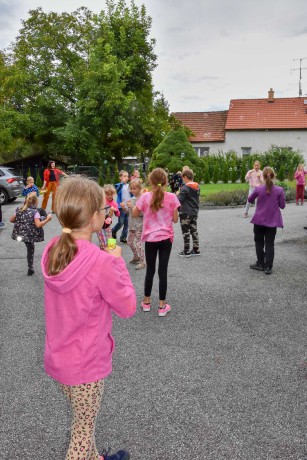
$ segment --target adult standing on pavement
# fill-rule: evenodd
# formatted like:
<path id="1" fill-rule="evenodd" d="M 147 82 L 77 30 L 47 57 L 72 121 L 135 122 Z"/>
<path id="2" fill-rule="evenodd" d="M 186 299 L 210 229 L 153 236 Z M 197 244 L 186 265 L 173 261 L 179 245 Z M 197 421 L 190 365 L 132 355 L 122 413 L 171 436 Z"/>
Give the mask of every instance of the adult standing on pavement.
<path id="1" fill-rule="evenodd" d="M 251 221 L 254 225 L 254 237 L 257 259 L 255 264 L 250 265 L 250 268 L 265 272 L 265 274 L 271 274 L 273 265 L 274 255 L 274 243 L 277 230 L 277 227 L 283 227 L 283 221 L 280 209 L 285 209 L 285 198 L 283 188 L 275 185 L 273 181 L 275 177 L 275 171 L 270 167 L 265 167 L 263 171 L 263 176 L 265 184 L 255 188 L 254 192 L 248 197 L 249 203 L 253 202 L 256 198 L 258 199 L 257 208 Z"/>
<path id="2" fill-rule="evenodd" d="M 263 184 L 263 173 L 260 169 L 260 165 L 259 161 L 255 161 L 253 169 L 248 171 L 245 177 L 245 181 L 249 182 L 249 190 L 248 197 L 253 193 L 256 188 Z M 248 218 L 248 212 L 250 207 L 250 203 L 248 199 L 247 199 L 245 211 L 244 218 Z M 256 203 L 255 205 L 255 213 L 256 211 Z"/>
<path id="3" fill-rule="evenodd" d="M 55 213 L 55 209 L 54 206 L 57 187 L 59 184 L 59 175 L 68 176 L 64 172 L 56 168 L 55 167 L 55 161 L 49 161 L 48 165 L 44 172 L 44 181 L 43 186 L 41 190 L 45 190 L 45 192 L 42 204 L 42 209 L 46 209 L 50 193 L 52 193 L 52 213 Z"/>

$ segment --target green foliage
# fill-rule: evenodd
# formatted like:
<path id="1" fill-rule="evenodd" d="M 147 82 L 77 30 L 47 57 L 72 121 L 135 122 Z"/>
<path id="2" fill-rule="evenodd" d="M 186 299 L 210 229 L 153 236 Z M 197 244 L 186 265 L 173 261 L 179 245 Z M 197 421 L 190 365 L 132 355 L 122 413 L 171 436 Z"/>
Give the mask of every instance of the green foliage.
<path id="1" fill-rule="evenodd" d="M 232 183 L 236 183 L 238 177 L 237 170 L 237 166 L 235 165 L 233 165 L 231 169 L 231 181 Z"/>
<path id="2" fill-rule="evenodd" d="M 115 171 L 113 177 L 113 184 L 119 183 L 120 181 L 119 173 L 117 165 L 115 167 Z"/>
<path id="3" fill-rule="evenodd" d="M 279 171 L 277 173 L 277 177 L 279 181 L 283 182 L 285 179 L 285 172 L 284 167 L 285 166 L 281 165 Z"/>
<path id="4" fill-rule="evenodd" d="M 27 177 L 30 177 L 31 175 L 31 170 L 29 166 L 27 173 Z"/>
<path id="5" fill-rule="evenodd" d="M 181 170 L 184 165 L 188 166 L 193 170 L 195 179 L 196 181 L 200 181 L 202 176 L 203 165 L 188 139 L 184 129 L 179 127 L 178 129 L 170 131 L 159 145 L 154 151 L 149 166 L 150 171 L 157 167 L 163 168 L 173 173 Z"/>
<path id="6" fill-rule="evenodd" d="M 39 172 L 39 171 L 38 169 L 35 181 L 36 186 L 39 188 L 41 188 L 43 184 L 43 182 Z"/>
<path id="7" fill-rule="evenodd" d="M 205 167 L 203 176 L 203 180 L 205 184 L 209 184 L 210 182 L 209 169 L 206 167 Z"/>
<path id="8" fill-rule="evenodd" d="M 30 11 L 28 19 L 22 22 L 22 27 L 17 38 L 10 48 L 0 53 L 0 154 L 5 159 L 14 153 L 14 157 L 39 152 L 52 152 L 52 156 L 65 155 L 78 162 L 99 162 L 102 154 L 109 160 L 113 158 L 120 164 L 122 157 L 132 153 L 141 156 L 147 149 L 149 156 L 175 122 L 169 115 L 169 107 L 163 96 L 153 90 L 152 73 L 156 65 L 156 56 L 154 52 L 155 40 L 150 38 L 151 18 L 147 16 L 144 5 L 137 7 L 133 1 L 128 8 L 124 0 L 107 0 L 105 10 L 96 15 L 83 6 L 72 13 L 44 12 L 41 7 Z"/>
<path id="9" fill-rule="evenodd" d="M 219 166 L 217 162 L 214 167 L 212 180 L 215 185 L 218 182 L 219 178 Z"/>
<path id="10" fill-rule="evenodd" d="M 111 184 L 112 182 L 110 171 L 110 167 L 111 166 L 107 165 L 106 172 L 105 183 L 107 184 Z"/>
<path id="11" fill-rule="evenodd" d="M 226 185 L 228 183 L 229 179 L 229 171 L 227 163 L 225 161 L 223 172 L 223 181 Z"/>
<path id="12" fill-rule="evenodd" d="M 205 197 L 203 201 L 204 205 L 209 206 L 229 206 L 244 205 L 246 202 L 248 194 L 248 190 L 234 190 L 232 191 L 225 191 L 209 195 L 209 196 Z"/>

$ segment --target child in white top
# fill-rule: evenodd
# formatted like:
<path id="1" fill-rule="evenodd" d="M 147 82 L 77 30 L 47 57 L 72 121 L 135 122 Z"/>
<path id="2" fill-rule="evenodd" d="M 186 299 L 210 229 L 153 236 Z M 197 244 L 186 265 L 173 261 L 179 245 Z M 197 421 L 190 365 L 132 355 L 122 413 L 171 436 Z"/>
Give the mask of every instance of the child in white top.
<path id="1" fill-rule="evenodd" d="M 256 187 L 258 187 L 263 184 L 264 180 L 263 177 L 263 173 L 260 169 L 260 165 L 259 161 L 255 161 L 253 169 L 248 171 L 245 177 L 245 181 L 249 182 L 249 190 L 248 197 L 253 193 Z M 244 218 L 248 218 L 248 213 L 250 206 L 251 203 L 247 200 L 245 210 Z M 256 210 L 256 201 L 255 203 L 255 212 Z"/>
<path id="2" fill-rule="evenodd" d="M 145 254 L 147 266 L 145 279 L 144 296 L 142 304 L 143 311 L 150 311 L 151 306 L 150 301 L 157 256 L 159 255 L 159 265 L 158 269 L 159 283 L 159 303 L 158 316 L 165 316 L 171 309 L 170 305 L 166 303 L 167 281 L 167 274 L 168 264 L 174 237 L 173 223 L 178 222 L 178 210 L 180 203 L 176 195 L 165 191 L 167 184 L 167 174 L 162 168 L 156 168 L 149 174 L 149 182 L 151 186 L 151 191 L 143 194 L 138 200 L 132 212 L 133 217 L 138 217 L 142 211 L 144 218 L 142 236 L 142 241 L 145 241 Z"/>

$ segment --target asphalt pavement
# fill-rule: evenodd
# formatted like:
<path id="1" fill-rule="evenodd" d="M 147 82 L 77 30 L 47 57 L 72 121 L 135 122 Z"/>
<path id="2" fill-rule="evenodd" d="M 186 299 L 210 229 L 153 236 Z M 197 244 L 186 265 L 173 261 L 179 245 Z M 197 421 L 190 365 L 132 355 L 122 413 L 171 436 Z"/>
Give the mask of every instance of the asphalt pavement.
<path id="1" fill-rule="evenodd" d="M 249 269 L 249 264 L 256 262 L 251 219 L 243 219 L 243 208 L 200 210 L 199 229 L 202 256 L 183 259 L 176 254 L 183 248 L 180 226 L 176 225 L 174 244 L 169 267 L 169 283 L 167 300 L 173 309 L 165 318 L 157 317 L 158 289 L 155 280 L 152 299 L 152 312 L 144 313 L 139 306 L 134 318 L 126 320 L 115 318 L 113 331 L 116 342 L 113 373 L 107 379 L 104 399 L 96 429 L 96 437 L 99 448 L 111 446 L 113 451 L 124 447 L 130 451 L 132 460 L 174 460 L 178 459 L 211 460 L 307 460 L 306 413 L 307 389 L 306 308 L 307 236 L 307 205 L 298 207 L 289 203 L 283 212 L 285 228 L 277 233 L 273 274 L 269 275 Z M 55 382 L 44 373 L 43 364 L 44 333 L 43 284 L 39 263 L 44 246 L 60 229 L 56 216 L 45 228 L 45 242 L 36 244 L 35 275 L 28 278 L 24 244 L 11 240 L 12 225 L 7 220 L 22 199 L 2 207 L 6 228 L 0 231 L 1 283 L 0 291 L 1 383 L 1 414 L 0 459 L 5 460 L 64 460 L 69 438 L 71 417 L 68 404 Z M 129 266 L 140 304 L 143 289 L 144 271 Z M 123 244 L 123 256 L 127 262 L 131 257 L 130 248 Z"/>

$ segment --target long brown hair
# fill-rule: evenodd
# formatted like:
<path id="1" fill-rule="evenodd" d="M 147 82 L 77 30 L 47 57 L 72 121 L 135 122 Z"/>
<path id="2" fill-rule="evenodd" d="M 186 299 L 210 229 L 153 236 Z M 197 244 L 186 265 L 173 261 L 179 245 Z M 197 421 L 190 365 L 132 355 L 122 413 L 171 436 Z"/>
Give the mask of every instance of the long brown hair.
<path id="1" fill-rule="evenodd" d="M 99 210 L 105 201 L 105 195 L 103 189 L 95 182 L 87 178 L 80 176 L 70 176 L 63 181 L 58 187 L 56 196 L 55 205 L 56 214 L 61 225 L 66 228 L 71 229 L 72 233 L 61 233 L 60 239 L 55 243 L 49 251 L 47 265 L 46 269 L 49 275 L 56 275 L 63 271 L 66 266 L 73 260 L 78 250 L 76 242 L 73 236 L 73 230 L 79 230 L 87 226 L 90 222 L 95 212 Z"/>
<path id="2" fill-rule="evenodd" d="M 151 210 L 155 212 L 159 210 L 159 209 L 163 207 L 164 193 L 163 187 L 167 187 L 167 175 L 165 171 L 161 168 L 156 168 L 150 173 L 149 177 L 149 181 L 153 187 L 152 194 L 152 199 L 150 205 Z"/>
<path id="3" fill-rule="evenodd" d="M 267 193 L 270 193 L 272 188 L 274 184 L 273 181 L 275 177 L 275 173 L 273 169 L 273 168 L 266 166 L 263 170 L 263 177 L 266 184 Z"/>
<path id="4" fill-rule="evenodd" d="M 20 207 L 20 210 L 23 211 L 27 210 L 30 207 L 37 207 L 38 202 L 38 198 L 36 192 L 32 192 L 28 194 L 22 207 Z"/>

